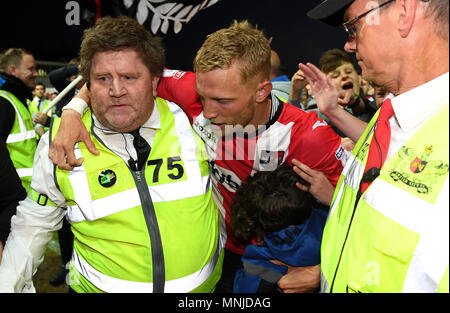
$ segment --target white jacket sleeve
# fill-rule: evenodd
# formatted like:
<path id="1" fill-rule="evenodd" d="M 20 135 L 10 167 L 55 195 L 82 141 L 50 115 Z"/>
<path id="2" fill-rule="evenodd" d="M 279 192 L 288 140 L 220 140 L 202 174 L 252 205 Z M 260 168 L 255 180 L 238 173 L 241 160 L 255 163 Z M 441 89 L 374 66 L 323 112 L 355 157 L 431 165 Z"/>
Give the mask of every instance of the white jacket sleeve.
<path id="1" fill-rule="evenodd" d="M 48 157 L 49 143 L 48 131 L 41 139 L 35 154 L 31 187 L 38 192 L 48 196 L 57 206 L 46 205 L 42 206 L 35 201 L 28 197 L 19 203 L 16 214 L 11 218 L 11 231 L 4 248 L 2 260 L 0 266 L 0 292 L 35 292 L 32 280 L 32 276 L 36 273 L 38 266 L 42 263 L 45 250 L 54 232 L 62 227 L 62 220 L 65 215 L 65 200 L 62 194 L 57 188 L 54 181 L 53 169 L 53 165 L 51 161 Z"/>

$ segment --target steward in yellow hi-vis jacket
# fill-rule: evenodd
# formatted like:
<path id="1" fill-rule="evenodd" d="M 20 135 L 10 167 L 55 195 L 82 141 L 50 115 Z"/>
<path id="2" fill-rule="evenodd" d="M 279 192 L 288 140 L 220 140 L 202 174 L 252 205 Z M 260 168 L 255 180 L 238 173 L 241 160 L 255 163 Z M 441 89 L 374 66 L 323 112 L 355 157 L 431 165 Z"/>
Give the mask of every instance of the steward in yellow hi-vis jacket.
<path id="1" fill-rule="evenodd" d="M 0 90 L 0 97 L 7 100 L 14 108 L 15 112 L 15 119 L 10 133 L 6 141 L 8 150 L 12 161 L 22 182 L 23 187 L 28 191 L 30 185 L 33 167 L 33 159 L 37 144 L 36 139 L 36 135 L 30 113 L 26 104 L 22 103 L 15 95 L 5 90 Z"/>
<path id="2" fill-rule="evenodd" d="M 41 112 L 48 108 L 51 102 L 47 99 L 41 99 L 37 97 L 34 97 L 32 101 L 30 101 L 28 106 L 32 117 L 33 117 L 34 120 L 34 116 L 39 112 Z M 53 113 L 54 107 L 47 112 L 47 120 L 44 126 L 44 131 L 48 131 L 50 126 L 51 118 Z M 40 136 L 37 133 L 37 135 L 38 140 Z"/>
<path id="3" fill-rule="evenodd" d="M 53 166 L 47 156 L 49 144 L 47 134 L 41 138 L 46 142 L 39 145 L 36 165 L 50 173 L 38 174 L 26 201 L 18 210 L 12 232 L 16 235 L 18 221 L 33 222 L 40 226 L 38 234 L 28 228 L 23 231 L 34 235 L 26 236 L 38 253 L 34 257 L 24 256 L 21 244 L 11 237 L 7 243 L 11 249 L 16 248 L 22 256 L 14 259 L 23 265 L 14 267 L 26 270 L 15 277 L 17 281 L 12 291 L 21 292 L 24 287 L 32 288 L 31 275 L 31 266 L 35 267 L 51 235 L 48 231 L 58 229 L 65 215 L 71 224 L 75 239 L 69 283 L 76 292 L 152 292 L 157 290 L 163 292 L 211 292 L 220 277 L 222 260 L 222 240 L 219 235 L 219 211 L 212 198 L 208 164 L 203 151 L 203 143 L 192 130 L 185 114 L 179 107 L 160 98 L 156 98 L 155 108 L 150 119 L 141 129 L 161 126 L 156 131 L 145 169 L 133 172 L 108 144 L 111 134 L 99 133 L 103 127 L 88 110 L 82 118 L 88 128 L 98 130 L 91 135 L 100 153 L 96 156 L 89 153 L 81 142 L 75 150 L 76 154 L 84 157 L 84 165 L 71 171 L 56 169 L 55 181 L 42 178 L 53 175 Z M 129 151 L 133 150 L 133 136 L 127 133 L 115 135 Z M 0 287 L 11 278 L 12 271 L 3 279 L 4 270 Z M 8 257 L 4 256 L 5 266 L 8 266 Z M 52 125 L 52 134 L 58 129 Z M 28 209 L 37 213 L 30 215 Z M 92 126 L 92 117 L 96 126 Z"/>
<path id="4" fill-rule="evenodd" d="M 389 150 L 392 154 L 382 168 L 380 174 L 362 195 L 358 192 L 373 133 L 374 126 L 378 113 L 374 117 L 353 150 L 352 156 L 347 163 L 336 188 L 329 217 L 324 232 L 321 251 L 322 291 L 329 292 L 449 292 L 449 248 L 448 241 L 449 219 L 448 199 L 449 167 L 449 136 L 448 73 L 420 87 L 396 97 L 391 100 L 397 119 L 405 121 L 406 112 L 398 108 L 407 107 L 413 111 L 420 108 L 426 100 L 429 109 L 433 104 L 434 115 L 429 118 L 421 114 L 414 115 L 412 125 L 420 125 L 420 128 L 407 134 L 404 129 L 398 137 L 395 133 L 397 128 L 395 118 L 391 122 L 394 136 Z M 447 87 L 447 95 L 442 93 Z"/>
<path id="5" fill-rule="evenodd" d="M 343 49 L 355 54 L 364 79 L 384 88 L 390 92 L 381 105 L 380 109 L 367 125 L 340 108 L 353 96 L 348 92 L 340 95 L 333 81 L 311 63 L 299 65 L 310 85 L 320 110 L 330 121 L 356 144 L 343 170 L 331 201 L 329 216 L 323 234 L 321 250 L 321 291 L 337 293 L 388 293 L 449 292 L 449 61 L 449 27 L 449 1 L 412 1 L 325 0 L 306 13 L 308 17 L 345 30 L 347 34 Z M 427 53 L 423 53 L 424 47 L 432 47 Z M 377 49 L 369 49 L 376 43 L 380 44 Z"/>
<path id="6" fill-rule="evenodd" d="M 61 119 L 55 119 L 51 128 L 41 139 L 36 153 L 35 168 L 28 197 L 17 207 L 17 215 L 11 220 L 12 228 L 6 244 L 0 270 L 0 291 L 19 292 L 33 291 L 32 276 L 40 263 L 46 246 L 54 231 L 61 228 L 64 216 L 70 222 L 74 238 L 74 248 L 68 281 L 72 290 L 78 292 L 213 292 L 221 276 L 224 244 L 219 225 L 219 211 L 213 199 L 206 151 L 202 140 L 195 134 L 185 113 L 176 104 L 155 96 L 156 87 L 163 69 L 161 40 L 150 35 L 144 27 L 129 17 L 104 17 L 85 33 L 80 54 L 82 76 L 88 78 L 92 109 L 86 111 L 81 119 L 98 149 L 98 154 L 91 154 L 83 143 L 75 145 L 75 155 L 84 159 L 83 164 L 70 170 L 57 169 L 48 157 L 49 145 L 58 128 Z"/>

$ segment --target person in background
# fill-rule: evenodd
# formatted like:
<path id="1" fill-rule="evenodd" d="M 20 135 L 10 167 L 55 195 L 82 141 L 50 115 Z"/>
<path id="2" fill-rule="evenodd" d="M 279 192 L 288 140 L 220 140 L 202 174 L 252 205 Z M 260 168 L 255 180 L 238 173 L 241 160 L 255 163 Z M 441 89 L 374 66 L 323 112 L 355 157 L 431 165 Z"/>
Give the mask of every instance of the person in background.
<path id="1" fill-rule="evenodd" d="M 33 167 L 33 159 L 37 144 L 36 134 L 31 115 L 26 101 L 31 99 L 32 91 L 35 87 L 35 79 L 38 75 L 36 68 L 35 60 L 31 52 L 20 48 L 10 48 L 0 54 L 0 136 L 6 143 L 12 161 L 22 182 L 23 186 L 28 193 Z"/>
<path id="2" fill-rule="evenodd" d="M 243 267 L 237 271 L 235 278 L 233 292 L 242 293 L 257 293 L 278 292 L 277 283 L 281 277 L 287 273 L 289 267 L 275 264 L 269 260 L 279 260 L 288 265 L 296 267 L 305 266 L 311 266 L 320 263 L 320 247 L 322 234 L 328 211 L 316 208 L 314 199 L 309 192 L 299 190 L 296 186 L 299 178 L 288 164 L 284 163 L 273 172 L 259 172 L 249 177 L 239 188 L 233 201 L 231 215 L 231 229 L 237 238 L 241 238 L 249 242 L 256 235 L 257 242 L 246 246 L 242 259 Z"/>
<path id="3" fill-rule="evenodd" d="M 51 83 L 59 93 L 63 91 L 72 81 L 78 77 L 79 71 L 79 59 L 78 57 L 71 60 L 68 65 L 59 68 L 54 70 L 49 73 L 49 78 Z M 54 110 L 56 116 L 60 117 L 62 113 L 62 109 L 79 91 L 86 81 L 82 79 L 72 90 L 67 93 L 64 97 L 56 106 Z"/>
<path id="4" fill-rule="evenodd" d="M 373 85 L 374 84 L 366 80 L 359 74 L 358 77 L 359 75 L 360 86 L 363 96 L 367 98 L 368 97 L 374 96 L 375 90 Z"/>
<path id="5" fill-rule="evenodd" d="M 307 95 L 307 100 L 303 104 L 303 96 L 306 96 L 307 91 L 304 90 L 307 88 L 307 81 L 302 71 L 297 69 L 297 72 L 292 76 L 291 81 L 291 88 L 289 92 L 289 102 L 293 105 L 304 110 L 307 110 L 314 105 L 312 95 L 310 94 Z"/>
<path id="6" fill-rule="evenodd" d="M 271 49 L 271 66 L 270 79 L 272 83 L 272 89 L 275 94 L 276 95 L 285 101 L 289 101 L 289 94 L 291 87 L 291 81 L 286 75 L 282 74 L 281 67 L 281 63 L 278 53 Z"/>
<path id="7" fill-rule="evenodd" d="M 310 83 L 320 109 L 334 124 L 356 142 L 351 158 L 346 164 L 335 192 L 327 223 L 324 229 L 321 252 L 321 292 L 449 292 L 449 72 L 449 2 L 445 0 L 387 0 L 382 2 L 363 0 L 326 0 L 308 12 L 308 16 L 334 26 L 343 26 L 348 35 L 344 48 L 348 52 L 356 54 L 364 78 L 386 88 L 391 93 L 370 122 L 366 124 L 339 107 L 338 91 L 333 81 L 311 63 L 299 65 Z"/>
<path id="8" fill-rule="evenodd" d="M 332 78 L 339 92 L 339 97 L 345 99 L 346 103 L 342 103 L 341 105 L 352 114 L 365 122 L 369 122 L 376 110 L 375 105 L 365 98 L 364 90 L 360 85 L 360 78 L 354 66 L 350 55 L 344 51 L 339 49 L 332 49 L 323 53 L 320 59 L 320 67 L 323 72 Z"/>
<path id="9" fill-rule="evenodd" d="M 68 65 L 59 68 L 49 73 L 49 78 L 52 85 L 54 86 L 58 93 L 62 92 L 70 83 L 78 77 L 79 68 L 79 58 L 75 58 L 70 61 Z M 50 125 L 52 116 L 61 117 L 62 109 L 79 91 L 85 83 L 85 80 L 81 80 L 78 84 L 65 95 L 52 109 L 53 113 L 51 115 L 47 115 L 40 112 L 36 113 L 34 118 L 34 122 L 44 125 Z"/>
<path id="10" fill-rule="evenodd" d="M 39 119 L 34 120 L 37 113 L 41 112 L 49 106 L 50 102 L 46 97 L 46 86 L 42 83 L 36 83 L 34 91 L 34 97 L 32 101 L 28 105 L 33 118 L 33 122 L 39 123 Z M 49 130 L 51 118 L 46 118 L 44 124 L 42 124 L 44 127 L 44 132 Z M 47 117 L 51 117 L 53 112 L 54 107 L 47 112 Z M 38 135 L 38 140 L 40 137 L 43 133 Z"/>
<path id="11" fill-rule="evenodd" d="M 59 92 L 53 92 L 48 95 L 48 99 L 52 101 L 53 100 L 57 97 L 58 93 Z M 56 116 L 56 113 L 55 114 Z"/>
<path id="12" fill-rule="evenodd" d="M 377 108 L 381 107 L 381 106 L 384 101 L 389 95 L 389 91 L 383 86 L 379 85 L 375 85 L 374 88 L 374 97 Z"/>

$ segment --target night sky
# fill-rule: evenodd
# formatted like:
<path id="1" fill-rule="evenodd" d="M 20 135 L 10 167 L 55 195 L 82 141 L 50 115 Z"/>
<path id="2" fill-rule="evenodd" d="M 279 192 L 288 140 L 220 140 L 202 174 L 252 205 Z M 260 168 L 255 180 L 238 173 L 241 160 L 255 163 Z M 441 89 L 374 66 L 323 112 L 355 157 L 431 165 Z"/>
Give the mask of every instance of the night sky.
<path id="1" fill-rule="evenodd" d="M 272 47 L 280 56 L 284 70 L 289 77 L 296 71 L 298 62 L 311 62 L 317 64 L 321 53 L 332 48 L 343 48 L 345 36 L 343 29 L 334 28 L 319 22 L 310 20 L 305 13 L 323 0 L 222 0 L 208 8 L 200 11 L 176 35 L 171 27 L 166 35 L 160 33 L 164 40 L 167 58 L 166 67 L 187 70 L 192 70 L 192 61 L 196 52 L 208 34 L 231 24 L 233 20 L 241 20 L 246 19 L 263 30 L 267 37 L 273 37 Z M 30 50 L 38 61 L 48 61 L 67 62 L 78 54 L 83 30 L 93 24 L 86 19 L 80 18 L 80 25 L 67 25 L 66 17 L 69 12 L 65 5 L 70 1 L 41 1 L 19 0 L 11 1 L 2 1 L 2 6 L 0 11 L 2 23 L 1 31 L 0 50 L 12 47 L 21 47 Z M 75 1 L 80 5 L 81 13 L 88 11 L 95 13 L 95 4 L 94 0 Z M 103 15 L 114 15 L 108 7 L 115 1 L 103 1 Z M 166 2 L 183 2 L 188 3 L 189 1 L 172 0 Z M 136 4 L 140 1 L 134 0 Z"/>

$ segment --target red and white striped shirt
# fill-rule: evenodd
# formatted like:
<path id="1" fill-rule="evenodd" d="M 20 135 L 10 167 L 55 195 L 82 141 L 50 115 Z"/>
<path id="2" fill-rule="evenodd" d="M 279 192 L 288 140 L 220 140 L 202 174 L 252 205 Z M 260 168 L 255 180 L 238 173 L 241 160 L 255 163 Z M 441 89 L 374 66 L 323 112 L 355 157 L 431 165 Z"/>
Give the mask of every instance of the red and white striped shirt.
<path id="1" fill-rule="evenodd" d="M 343 168 L 344 150 L 341 144 L 341 139 L 326 122 L 318 118 L 316 112 L 306 112 L 280 100 L 272 94 L 272 112 L 270 121 L 259 129 L 249 133 L 247 127 L 245 133 L 240 128 L 234 128 L 231 136 L 218 134 L 216 129 L 212 128 L 209 120 L 203 117 L 203 109 L 200 97 L 195 90 L 195 73 L 189 72 L 166 70 L 158 87 L 158 96 L 178 104 L 188 116 L 196 133 L 205 141 L 209 160 L 213 187 L 214 196 L 224 219 L 225 225 L 227 237 L 226 248 L 236 253 L 243 254 L 245 248 L 245 244 L 233 236 L 230 229 L 230 217 L 231 203 L 237 189 L 246 178 L 258 171 L 275 170 L 283 161 L 291 165 L 294 158 L 314 169 L 323 172 L 335 187 Z"/>

